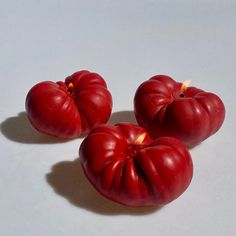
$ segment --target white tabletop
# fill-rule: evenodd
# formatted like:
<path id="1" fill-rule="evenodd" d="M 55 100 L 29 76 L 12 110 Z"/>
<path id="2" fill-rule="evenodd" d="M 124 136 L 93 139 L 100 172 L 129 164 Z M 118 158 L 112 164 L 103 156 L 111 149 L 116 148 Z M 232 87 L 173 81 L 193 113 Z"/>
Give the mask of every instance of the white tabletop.
<path id="1" fill-rule="evenodd" d="M 236 105 L 236 84 L 235 80 L 236 70 L 236 1 L 212 1 L 208 0 L 192 1 L 183 0 L 169 1 L 110 1 L 106 0 L 100 1 L 65 1 L 59 0 L 25 1 L 0 1 L 0 120 L 1 124 L 0 143 L 0 236 L 46 236 L 133 235 L 137 236 L 142 235 L 236 235 L 235 219 L 236 215 Z M 135 120 L 132 114 L 134 93 L 139 84 L 155 74 L 167 74 L 179 81 L 191 79 L 193 85 L 218 94 L 226 105 L 226 119 L 220 131 L 198 146 L 191 150 L 194 166 L 194 175 L 191 185 L 184 194 L 175 201 L 158 210 L 126 208 L 105 199 L 94 190 L 85 178 L 78 162 L 78 149 L 82 139 L 65 142 L 39 134 L 30 125 L 27 120 L 24 105 L 26 93 L 35 83 L 45 80 L 59 81 L 76 70 L 87 69 L 101 74 L 106 80 L 114 100 L 112 122 Z"/>

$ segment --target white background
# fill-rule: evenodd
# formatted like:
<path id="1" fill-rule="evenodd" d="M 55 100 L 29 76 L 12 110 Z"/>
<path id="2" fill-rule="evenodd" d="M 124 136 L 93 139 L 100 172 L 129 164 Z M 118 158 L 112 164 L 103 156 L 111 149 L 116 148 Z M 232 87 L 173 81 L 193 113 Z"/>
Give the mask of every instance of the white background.
<path id="1" fill-rule="evenodd" d="M 236 235 L 235 221 L 236 213 L 236 108 L 235 104 L 236 96 L 236 1 L 211 1 L 207 0 L 191 1 L 161 1 L 155 0 L 137 1 L 96 1 L 24 0 L 22 1 L 0 1 L 0 119 L 1 123 L 0 146 L 0 235 L 7 236 L 49 236 L 127 235 Z M 186 192 L 178 199 L 160 210 L 140 209 L 129 209 L 108 201 L 96 193 L 84 177 L 78 162 L 78 149 L 82 139 L 64 142 L 39 134 L 31 128 L 24 112 L 25 97 L 28 91 L 35 83 L 45 80 L 59 81 L 79 69 L 88 69 L 101 74 L 106 80 L 114 100 L 112 122 L 125 120 L 132 121 L 133 117 L 129 111 L 133 109 L 133 96 L 139 84 L 155 74 L 167 74 L 179 81 L 191 79 L 193 85 L 218 94 L 225 103 L 227 115 L 224 124 L 218 133 L 191 150 L 195 169 L 192 183 Z"/>

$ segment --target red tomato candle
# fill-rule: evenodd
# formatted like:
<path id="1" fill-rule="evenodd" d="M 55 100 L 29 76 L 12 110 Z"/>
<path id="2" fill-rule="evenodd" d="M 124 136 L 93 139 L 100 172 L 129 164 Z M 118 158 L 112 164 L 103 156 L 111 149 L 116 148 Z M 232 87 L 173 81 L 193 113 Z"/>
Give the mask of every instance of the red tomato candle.
<path id="1" fill-rule="evenodd" d="M 179 139 L 185 143 L 189 147 L 195 146 L 215 133 L 216 133 L 223 123 L 225 115 L 225 111 L 224 104 L 218 96 L 212 93 L 204 91 L 195 87 L 188 87 L 184 84 L 178 83 L 168 76 L 162 75 L 157 75 L 140 85 L 136 92 L 134 100 L 134 108 L 137 121 L 141 126 L 145 127 L 153 138 L 164 136 L 171 136 Z"/>
<path id="2" fill-rule="evenodd" d="M 191 182 L 193 171 L 193 167 L 191 157 L 184 144 L 175 138 L 167 137 L 160 138 L 153 141 L 144 128 L 130 123 L 119 123 L 114 126 L 110 125 L 102 125 L 93 129 L 81 144 L 79 152 L 81 164 L 86 176 L 95 188 L 104 196 L 109 199 L 122 204 L 133 207 L 157 206 L 169 203 L 178 197 L 184 192 Z"/>
<path id="3" fill-rule="evenodd" d="M 55 83 L 50 81 L 41 82 L 30 89 L 26 98 L 26 110 L 29 120 L 34 127 L 40 132 L 50 135 L 63 138 L 74 138 L 79 136 L 79 135 L 88 133 L 92 128 L 102 123 L 106 123 L 110 116 L 112 107 L 112 98 L 110 93 L 107 88 L 105 81 L 100 75 L 86 71 L 79 71 L 66 78 L 65 82 L 59 82 Z"/>

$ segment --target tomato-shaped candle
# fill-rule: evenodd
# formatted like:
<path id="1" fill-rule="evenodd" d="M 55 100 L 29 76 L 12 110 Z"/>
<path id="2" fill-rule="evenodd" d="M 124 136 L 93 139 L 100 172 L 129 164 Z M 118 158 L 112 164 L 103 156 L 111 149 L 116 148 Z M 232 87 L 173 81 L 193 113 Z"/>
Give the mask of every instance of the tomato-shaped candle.
<path id="1" fill-rule="evenodd" d="M 160 206 L 169 203 L 181 195 L 187 188 L 191 182 L 193 171 L 192 161 L 189 153 L 184 144 L 180 141 L 171 137 L 164 137 L 152 140 L 145 129 L 137 125 L 126 123 L 119 123 L 113 126 L 111 125 L 102 125 L 93 129 L 81 144 L 79 152 L 81 164 L 86 176 L 92 184 L 102 195 L 111 200 L 127 206 L 135 207 Z"/>
<path id="2" fill-rule="evenodd" d="M 171 136 L 179 139 L 185 143 L 189 147 L 195 146 L 215 133 L 216 133 L 223 123 L 225 115 L 225 109 L 222 100 L 215 94 L 201 90 L 195 87 L 189 87 L 184 83 L 180 83 L 165 75 L 156 75 L 151 78 L 140 85 L 136 92 L 134 99 L 134 105 L 135 115 L 138 123 L 147 129 L 153 139 L 154 138 L 165 136 Z"/>
<path id="3" fill-rule="evenodd" d="M 74 138 L 79 136 L 82 134 L 86 134 L 94 127 L 100 124 L 107 122 L 110 116 L 112 107 L 112 98 L 104 79 L 96 73 L 92 73 L 88 71 L 79 71 L 66 78 L 64 83 L 63 81 L 57 82 L 47 81 L 39 83 L 32 87 L 26 98 L 26 110 L 29 120 L 33 126 L 35 128 L 40 132 L 50 135 L 62 138 Z"/>

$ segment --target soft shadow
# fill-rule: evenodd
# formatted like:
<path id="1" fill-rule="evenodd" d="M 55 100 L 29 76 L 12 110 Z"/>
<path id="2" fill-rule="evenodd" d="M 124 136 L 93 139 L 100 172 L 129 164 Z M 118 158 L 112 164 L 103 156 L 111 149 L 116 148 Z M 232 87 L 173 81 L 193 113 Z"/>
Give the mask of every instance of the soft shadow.
<path id="1" fill-rule="evenodd" d="M 108 122 L 108 124 L 114 125 L 114 124 L 122 122 L 128 122 L 132 123 L 137 124 L 137 122 L 135 118 L 134 112 L 132 111 L 118 111 L 120 112 L 116 112 L 112 113 L 112 114 Z"/>
<path id="2" fill-rule="evenodd" d="M 32 144 L 47 144 L 60 143 L 69 141 L 71 140 L 62 139 L 46 135 L 46 134 L 39 133 L 38 131 L 33 128 L 28 120 L 26 112 L 21 112 L 16 116 L 7 118 L 7 119 L 2 122 L 0 128 L 3 135 L 10 140 L 21 143 Z M 110 124 L 115 124 L 121 122 L 125 122 L 136 123 L 135 117 L 133 111 L 119 111 L 121 112 L 116 112 L 112 113 L 112 114 L 109 121 L 107 122 Z M 79 137 L 83 139 L 84 136 Z"/>
<path id="3" fill-rule="evenodd" d="M 45 135 L 40 133 L 32 127 L 28 120 L 26 112 L 21 112 L 16 116 L 7 118 L 6 120 L 1 123 L 1 131 L 4 136 L 10 140 L 21 143 L 32 144 L 45 144 L 56 143 L 60 143 L 68 141 L 68 140 L 58 138 Z"/>
<path id="4" fill-rule="evenodd" d="M 74 205 L 81 208 L 100 214 L 107 215 L 117 215 L 121 214 L 132 215 L 141 215 L 150 214 L 160 209 L 161 208 L 132 208 L 124 206 L 108 200 L 98 193 L 85 177 L 82 168 L 80 164 L 79 159 L 72 161 L 66 161 L 60 162 L 56 164 L 52 167 L 51 172 L 46 175 L 47 182 L 49 183 L 56 193 L 62 196 Z"/>

